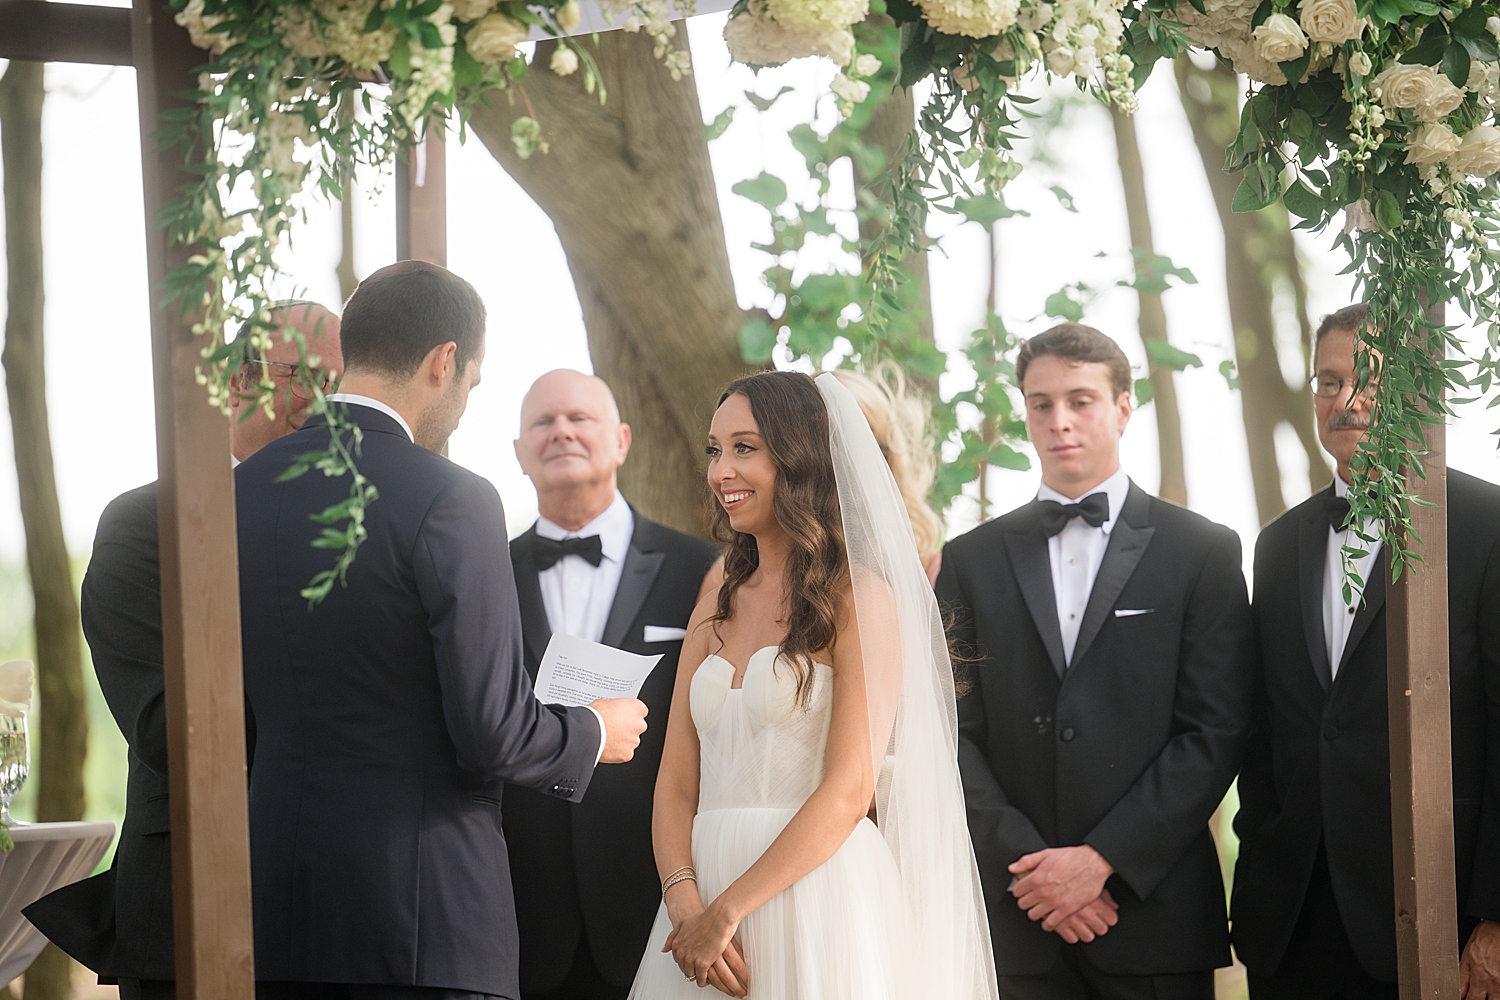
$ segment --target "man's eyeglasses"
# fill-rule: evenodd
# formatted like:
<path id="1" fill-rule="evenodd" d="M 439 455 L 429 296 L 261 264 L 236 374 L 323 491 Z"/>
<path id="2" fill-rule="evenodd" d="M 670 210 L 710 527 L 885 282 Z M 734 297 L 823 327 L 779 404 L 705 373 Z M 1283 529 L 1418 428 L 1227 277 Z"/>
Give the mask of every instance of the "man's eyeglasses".
<path id="1" fill-rule="evenodd" d="M 1322 374 L 1312 376 L 1308 384 L 1313 394 L 1321 398 L 1330 399 L 1338 397 L 1343 391 L 1346 386 L 1353 388 L 1357 383 L 1353 380 L 1347 380 L 1340 377 Z M 1359 394 L 1366 398 L 1373 398 L 1376 390 L 1375 382 L 1371 379 Z"/>
<path id="2" fill-rule="evenodd" d="M 314 398 L 312 387 L 316 384 L 326 396 L 333 388 L 337 381 L 333 374 L 316 369 L 310 369 L 304 366 L 285 363 L 257 360 L 252 363 L 279 370 L 277 374 L 284 374 L 288 379 L 290 390 L 297 399 L 310 400 Z"/>

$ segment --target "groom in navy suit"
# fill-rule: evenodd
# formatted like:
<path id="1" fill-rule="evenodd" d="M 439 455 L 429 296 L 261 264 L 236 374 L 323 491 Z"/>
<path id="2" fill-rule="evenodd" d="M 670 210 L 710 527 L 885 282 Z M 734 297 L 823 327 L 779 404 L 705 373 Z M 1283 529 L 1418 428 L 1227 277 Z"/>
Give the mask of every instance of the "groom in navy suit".
<path id="1" fill-rule="evenodd" d="M 1066 323 L 1025 342 L 1016 363 L 1030 434 L 1044 473 L 1038 499 L 947 544 L 937 592 L 955 618 L 954 641 L 968 657 L 969 681 L 958 705 L 960 770 L 994 946 L 1001 997 L 1007 1000 L 1213 1000 L 1213 968 L 1229 964 L 1229 937 L 1219 864 L 1207 822 L 1238 770 L 1249 714 L 1251 633 L 1239 541 L 1233 531 L 1143 492 L 1119 467 L 1119 438 L 1131 414 L 1129 362 L 1114 342 L 1090 327 Z"/>
<path id="2" fill-rule="evenodd" d="M 368 534 L 343 584 L 312 610 L 298 592 L 332 557 L 311 545 L 322 529 L 310 517 L 349 497 L 349 479 L 312 472 L 281 482 L 298 455 L 326 448 L 330 431 L 319 419 L 257 453 L 236 470 L 245 679 L 251 738 L 250 823 L 258 994 L 276 1000 L 443 1000 L 488 995 L 517 998 L 517 934 L 501 815 L 501 791 L 506 781 L 573 802 L 583 798 L 596 763 L 628 761 L 645 727 L 645 706 L 634 699 L 606 700 L 579 709 L 539 704 L 522 663 L 522 631 L 500 500 L 491 484 L 440 456 L 481 375 L 486 312 L 472 286 L 439 266 L 408 260 L 374 273 L 346 303 L 342 331 L 346 375 L 335 401 L 363 433 L 356 449 L 358 468 L 381 491 L 363 519 Z"/>

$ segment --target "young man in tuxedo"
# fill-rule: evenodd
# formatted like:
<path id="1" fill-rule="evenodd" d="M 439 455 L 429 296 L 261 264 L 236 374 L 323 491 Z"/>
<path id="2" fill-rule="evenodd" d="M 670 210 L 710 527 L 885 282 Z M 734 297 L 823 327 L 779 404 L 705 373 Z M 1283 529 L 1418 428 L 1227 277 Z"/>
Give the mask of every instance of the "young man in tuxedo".
<path id="1" fill-rule="evenodd" d="M 1338 465 L 1335 482 L 1265 527 L 1256 546 L 1252 613 L 1259 642 L 1254 720 L 1239 785 L 1241 807 L 1234 824 L 1241 841 L 1232 902 L 1235 950 L 1247 967 L 1252 1000 L 1375 1000 L 1398 997 L 1389 762 L 1385 598 L 1389 569 L 1381 543 L 1368 544 L 1346 523 L 1352 459 L 1370 424 L 1372 393 L 1356 391 L 1355 346 L 1369 310 L 1357 304 L 1325 317 L 1316 334 L 1313 386 L 1320 441 Z M 1500 1000 L 1500 766 L 1500 488 L 1450 468 L 1447 472 L 1449 631 L 1454 826 L 1461 969 L 1467 1000 Z M 1344 599 L 1346 546 L 1365 552 L 1351 561 L 1366 588 L 1352 604 Z M 1362 534 L 1378 537 L 1378 525 L 1366 523 Z"/>
<path id="2" fill-rule="evenodd" d="M 236 470 L 245 686 L 252 731 L 249 808 L 258 995 L 266 1000 L 457 1000 L 478 995 L 518 996 L 518 945 L 501 813 L 504 784 L 526 785 L 566 801 L 582 799 L 598 764 L 628 761 L 645 726 L 645 706 L 635 699 L 609 699 L 574 708 L 539 703 L 523 666 L 521 625 L 500 500 L 491 483 L 440 456 L 481 374 L 486 310 L 471 285 L 436 264 L 404 260 L 367 277 L 346 303 L 341 333 L 346 372 L 339 392 L 330 396 L 362 430 L 357 467 L 380 491 L 362 521 L 367 534 L 345 578 L 313 609 L 299 593 L 311 576 L 331 565 L 330 552 L 312 546 L 322 529 L 312 517 L 349 497 L 349 477 L 283 476 L 298 455 L 326 448 L 330 433 L 322 419 L 260 450 Z"/>
<path id="3" fill-rule="evenodd" d="M 552 633 L 563 632 L 640 654 L 664 654 L 640 690 L 652 723 L 631 761 L 596 775 L 583 802 L 567 802 L 512 785 L 505 792 L 505 824 L 520 936 L 520 985 L 524 1000 L 625 1000 L 635 975 L 662 897 L 651 844 L 652 799 L 684 630 L 717 549 L 711 543 L 656 524 L 632 509 L 617 489 L 617 471 L 629 453 L 630 427 L 622 423 L 612 393 L 602 379 L 559 369 L 540 377 L 523 400 L 516 457 L 536 488 L 540 518 L 510 546 L 521 610 L 526 669 L 534 677 Z"/>
<path id="4" fill-rule="evenodd" d="M 1030 437 L 1040 459 L 1043 480 L 1037 499 L 948 543 L 936 589 L 954 623 L 953 640 L 960 658 L 959 753 L 971 834 L 984 890 L 1002 998 L 1006 1000 L 1213 1000 L 1213 970 L 1230 962 L 1223 882 L 1208 822 L 1238 768 L 1249 711 L 1249 619 L 1239 540 L 1233 531 L 1143 492 L 1119 466 L 1119 439 L 1132 413 L 1130 365 L 1116 343 L 1090 327 L 1065 323 L 1023 343 L 1016 365 Z"/>
<path id="5" fill-rule="evenodd" d="M 175 993 L 170 834 L 156 482 L 119 495 L 103 512 L 81 593 L 81 621 L 101 690 L 129 746 L 126 812 L 113 863 L 107 871 L 42 898 L 24 911 L 30 920 L 65 951 L 101 976 L 101 982 L 118 982 L 122 1000 L 171 1000 Z M 236 465 L 265 445 L 297 430 L 306 418 L 314 381 L 330 391 L 342 370 L 338 318 L 315 302 L 281 304 L 274 317 L 301 331 L 317 369 L 302 373 L 297 345 L 276 340 L 261 361 L 248 363 L 231 378 L 231 461 Z M 247 386 L 268 382 L 276 387 L 273 413 L 270 417 L 244 392 Z"/>

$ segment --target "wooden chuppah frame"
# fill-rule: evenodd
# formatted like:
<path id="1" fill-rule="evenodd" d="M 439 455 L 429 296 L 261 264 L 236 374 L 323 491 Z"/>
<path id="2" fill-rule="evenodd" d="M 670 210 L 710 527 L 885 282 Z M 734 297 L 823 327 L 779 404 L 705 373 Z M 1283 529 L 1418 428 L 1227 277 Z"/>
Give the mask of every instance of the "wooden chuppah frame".
<path id="1" fill-rule="evenodd" d="M 131 9 L 25 0 L 0 0 L 0 58 L 124 65 L 137 69 L 159 469 L 158 491 L 164 654 L 168 721 L 177 991 L 184 1000 L 253 1000 L 254 976 L 246 786 L 245 734 L 234 497 L 228 420 L 208 404 L 193 375 L 203 341 L 192 333 L 193 316 L 160 302 L 163 278 L 192 253 L 191 248 L 169 245 L 167 233 L 153 223 L 159 212 L 193 176 L 185 171 L 180 150 L 160 151 L 154 138 L 162 111 L 185 103 L 177 94 L 197 88 L 195 69 L 206 60 L 161 0 L 135 0 Z M 445 181 L 441 136 L 435 131 L 423 174 L 398 186 L 398 225 L 404 252 L 442 263 L 446 256 Z"/>
<path id="2" fill-rule="evenodd" d="M 0 58 L 135 65 L 138 75 L 157 412 L 163 605 L 171 775 L 174 894 L 179 996 L 193 1000 L 252 1000 L 253 948 L 250 902 L 236 538 L 227 420 L 207 405 L 192 376 L 198 353 L 189 318 L 158 304 L 161 279 L 191 251 L 170 246 L 153 218 L 191 176 L 183 172 L 180 154 L 159 152 L 153 140 L 161 110 L 181 103 L 174 95 L 197 86 L 192 70 L 204 61 L 161 0 L 135 0 L 132 10 L 33 0 L 0 0 Z M 1457 980 L 1448 663 L 1445 428 L 1429 426 L 1425 478 L 1415 477 L 1412 491 L 1437 506 L 1413 508 L 1421 570 L 1403 576 L 1388 592 L 1390 723 L 1397 938 L 1402 1000 L 1457 1000 Z M 446 180 L 442 134 L 434 129 L 425 145 L 397 163 L 398 255 L 446 264 Z"/>

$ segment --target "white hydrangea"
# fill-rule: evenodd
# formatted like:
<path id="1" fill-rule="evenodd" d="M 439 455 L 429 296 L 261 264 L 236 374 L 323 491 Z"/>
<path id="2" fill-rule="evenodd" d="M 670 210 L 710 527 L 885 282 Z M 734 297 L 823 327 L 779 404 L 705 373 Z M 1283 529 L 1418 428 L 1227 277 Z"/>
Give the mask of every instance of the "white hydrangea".
<path id="1" fill-rule="evenodd" d="M 753 66 L 776 66 L 803 57 L 820 55 L 829 57 L 838 65 L 847 66 L 853 54 L 854 38 L 848 27 L 813 35 L 792 31 L 769 15 L 765 0 L 752 0 L 747 9 L 727 22 L 723 33 L 733 59 L 737 62 Z"/>
<path id="2" fill-rule="evenodd" d="M 493 0 L 453 0 L 453 7 L 454 15 L 460 22 L 469 23 L 478 20 L 488 13 L 493 5 Z"/>
<path id="3" fill-rule="evenodd" d="M 868 0 L 765 0 L 765 12 L 781 26 L 791 31 L 815 37 L 825 35 L 851 26 L 864 20 L 868 13 Z"/>
<path id="4" fill-rule="evenodd" d="M 226 51 L 235 41 L 226 33 L 211 31 L 226 19 L 222 15 L 204 16 L 204 0 L 189 0 L 187 6 L 174 17 L 175 22 L 189 32 L 190 39 L 195 46 L 218 55 Z"/>
<path id="5" fill-rule="evenodd" d="M 1204 13 L 1200 14 L 1187 0 L 1178 0 L 1173 18 L 1184 25 L 1187 36 L 1205 47 L 1215 49 L 1239 71 L 1259 82 L 1280 85 L 1286 84 L 1287 80 L 1279 65 L 1261 56 L 1257 49 L 1251 26 L 1255 14 L 1260 5 L 1259 0 L 1204 0 Z M 1311 60 L 1308 75 L 1330 64 L 1327 55 Z"/>
<path id="6" fill-rule="evenodd" d="M 927 21 L 939 32 L 981 39 L 1000 34 L 1016 23 L 1020 10 L 1020 0 L 918 0 Z"/>
<path id="7" fill-rule="evenodd" d="M 364 27 L 378 0 L 312 0 L 313 11 L 323 19 L 319 29 L 328 49 L 352 67 L 363 70 L 372 70 L 388 59 L 399 32 L 388 24 L 370 33 L 365 32 Z"/>

